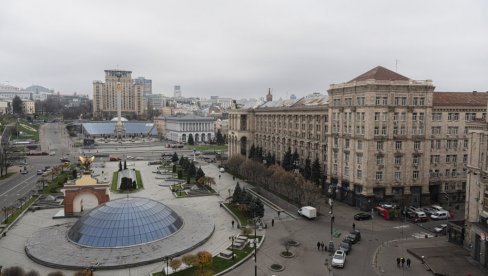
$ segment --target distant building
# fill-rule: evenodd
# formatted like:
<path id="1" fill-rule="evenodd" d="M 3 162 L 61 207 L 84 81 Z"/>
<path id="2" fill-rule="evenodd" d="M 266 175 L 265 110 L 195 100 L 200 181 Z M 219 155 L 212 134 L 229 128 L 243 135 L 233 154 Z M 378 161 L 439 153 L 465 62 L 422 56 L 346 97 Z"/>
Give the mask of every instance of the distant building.
<path id="1" fill-rule="evenodd" d="M 148 94 L 144 96 L 146 103 L 146 108 L 153 108 L 151 109 L 156 110 L 160 111 L 165 107 L 166 107 L 169 99 L 162 94 Z"/>
<path id="2" fill-rule="evenodd" d="M 175 85 L 174 88 L 174 97 L 176 98 L 180 98 L 182 97 L 181 86 L 179 85 Z"/>
<path id="3" fill-rule="evenodd" d="M 0 99 L 12 100 L 13 99 L 17 96 L 22 100 L 28 100 L 32 99 L 32 96 L 33 92 L 19 88 L 10 85 L 6 85 L 0 84 Z"/>
<path id="4" fill-rule="evenodd" d="M 83 106 L 81 105 L 87 105 L 91 102 L 88 96 L 89 95 L 79 95 L 76 93 L 72 94 L 74 95 L 61 95 L 61 100 L 60 98 L 62 105 L 66 108 Z"/>
<path id="5" fill-rule="evenodd" d="M 12 114 L 12 110 L 11 101 L 5 100 L 0 100 L 0 115 L 8 114 Z"/>
<path id="6" fill-rule="evenodd" d="M 144 96 L 152 94 L 152 80 L 144 78 L 145 77 L 139 77 L 136 79 L 134 79 L 134 84 L 141 84 L 144 86 L 143 90 L 143 94 Z"/>
<path id="7" fill-rule="evenodd" d="M 158 120 L 165 120 L 165 122 L 160 124 L 165 126 L 164 132 L 167 139 L 172 141 L 186 143 L 190 134 L 192 135 L 195 143 L 208 142 L 215 138 L 215 125 L 214 123 L 215 119 L 211 117 L 201 117 L 193 115 L 184 115 L 186 116 L 163 117 Z"/>
<path id="8" fill-rule="evenodd" d="M 266 100 L 267 102 L 271 102 L 273 99 L 273 97 L 271 93 L 271 88 L 269 88 L 268 94 L 266 96 Z"/>
<path id="9" fill-rule="evenodd" d="M 35 112 L 35 102 L 31 100 L 23 100 L 22 103 L 22 110 L 24 114 L 29 115 L 34 114 Z"/>
<path id="10" fill-rule="evenodd" d="M 134 83 L 131 77 L 131 71 L 113 70 L 105 70 L 105 82 L 101 81 L 93 81 L 93 112 L 95 117 L 113 117 L 113 115 L 117 113 L 117 97 L 116 86 L 118 81 L 120 81 L 122 94 L 122 99 L 121 106 L 123 115 L 129 114 L 142 115 L 144 111 L 143 101 L 144 85 L 135 83 Z M 118 76 L 118 75 L 120 75 L 120 80 Z"/>

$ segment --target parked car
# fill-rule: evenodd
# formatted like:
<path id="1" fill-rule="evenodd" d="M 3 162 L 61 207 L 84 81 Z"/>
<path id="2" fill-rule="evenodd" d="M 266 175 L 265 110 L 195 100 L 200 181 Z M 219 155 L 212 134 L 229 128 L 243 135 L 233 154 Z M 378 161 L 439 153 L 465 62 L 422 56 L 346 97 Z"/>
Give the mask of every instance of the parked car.
<path id="1" fill-rule="evenodd" d="M 442 206 L 436 205 L 432 205 L 431 208 L 436 210 L 437 211 L 444 211 L 444 208 L 440 207 Z"/>
<path id="2" fill-rule="evenodd" d="M 442 224 L 434 228 L 434 231 L 435 233 L 446 234 L 447 230 L 447 224 Z"/>
<path id="3" fill-rule="evenodd" d="M 346 241 L 346 242 L 344 241 L 342 242 L 341 242 L 338 249 L 344 251 L 344 252 L 347 256 L 350 252 L 352 248 L 352 244 L 351 243 Z"/>
<path id="4" fill-rule="evenodd" d="M 346 254 L 341 250 L 337 250 L 334 254 L 332 260 L 332 264 L 331 262 L 332 267 L 339 267 L 343 268 L 345 264 L 346 258 Z"/>
<path id="5" fill-rule="evenodd" d="M 419 208 L 421 209 L 421 211 L 425 212 L 427 216 L 429 216 L 436 212 L 438 210 L 433 209 L 435 208 L 428 207 Z"/>
<path id="6" fill-rule="evenodd" d="M 449 217 L 449 212 L 447 211 L 439 211 L 435 212 L 435 213 L 431 215 L 431 219 L 436 220 L 448 219 L 450 216 Z"/>
<path id="7" fill-rule="evenodd" d="M 409 218 L 411 218 L 415 217 L 415 213 L 419 211 L 416 207 L 411 206 L 407 208 L 406 213 L 405 215 Z"/>
<path id="8" fill-rule="evenodd" d="M 388 202 L 384 202 L 380 203 L 377 205 L 383 208 L 389 209 L 391 208 L 395 208 L 396 206 L 396 204 Z"/>
<path id="9" fill-rule="evenodd" d="M 135 160 L 144 160 L 144 158 L 142 157 L 136 157 Z"/>
<path id="10" fill-rule="evenodd" d="M 412 216 L 412 221 L 416 222 L 415 223 L 428 221 L 428 217 L 425 212 L 421 211 L 417 211 L 416 213 L 415 211 L 413 218 Z"/>
<path id="11" fill-rule="evenodd" d="M 27 170 L 23 170 L 22 169 L 21 174 L 28 174 L 28 171 Z"/>
<path id="12" fill-rule="evenodd" d="M 43 173 L 43 171 L 41 170 L 37 170 L 37 175 L 42 175 Z"/>
<path id="13" fill-rule="evenodd" d="M 371 219 L 371 214 L 362 212 L 360 213 L 358 213 L 354 215 L 354 219 L 359 221 L 362 220 L 367 220 Z"/>
<path id="14" fill-rule="evenodd" d="M 346 238 L 348 239 L 354 244 L 361 240 L 361 235 L 359 230 L 353 230 L 355 231 L 351 231 L 349 235 Z"/>

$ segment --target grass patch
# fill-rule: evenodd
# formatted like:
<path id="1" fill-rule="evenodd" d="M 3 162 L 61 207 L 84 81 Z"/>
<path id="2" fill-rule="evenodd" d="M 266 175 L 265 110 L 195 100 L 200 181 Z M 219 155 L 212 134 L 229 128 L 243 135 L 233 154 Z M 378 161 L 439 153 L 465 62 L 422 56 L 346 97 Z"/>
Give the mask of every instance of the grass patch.
<path id="1" fill-rule="evenodd" d="M 117 188 L 118 178 L 118 171 L 117 171 L 113 173 L 112 183 L 111 186 L 111 190 L 115 192 L 119 191 L 118 190 Z"/>
<path id="2" fill-rule="evenodd" d="M 141 174 L 139 170 L 136 170 L 135 172 L 136 174 L 136 178 L 137 190 L 140 190 L 144 188 L 142 179 Z"/>
<path id="3" fill-rule="evenodd" d="M 8 173 L 0 177 L 0 180 L 6 179 L 15 174 L 11 172 L 9 173 Z"/>
<path id="4" fill-rule="evenodd" d="M 36 142 L 39 141 L 39 133 L 38 128 L 39 130 L 39 125 L 35 124 L 30 125 L 22 123 L 19 123 L 18 126 L 19 131 L 23 133 L 18 137 L 21 139 L 32 139 L 36 141 Z"/>
<path id="5" fill-rule="evenodd" d="M 232 213 L 238 217 L 239 221 L 241 226 L 246 226 L 248 221 L 249 217 L 246 213 L 240 210 L 239 210 L 237 206 L 231 203 L 224 203 L 226 207 L 230 209 Z"/>
<path id="6" fill-rule="evenodd" d="M 254 252 L 254 248 L 250 248 L 249 242 L 242 250 L 234 250 L 235 258 L 227 260 L 216 256 L 212 258 L 212 265 L 208 268 L 214 274 L 221 272 L 235 264 Z M 199 275 L 199 267 L 192 267 L 187 269 L 183 270 L 170 274 L 176 276 L 190 276 Z M 155 276 L 162 276 L 167 275 L 163 272 L 159 272 L 151 275 Z M 257 240 L 261 241 L 262 236 L 257 236 Z M 254 238 L 254 235 L 248 235 L 249 238 Z"/>
<path id="7" fill-rule="evenodd" d="M 191 146 L 192 151 L 193 150 L 204 151 L 227 151 L 228 147 L 227 145 L 198 145 L 194 146 Z"/>
<path id="8" fill-rule="evenodd" d="M 10 215 L 5 222 L 5 224 L 9 224 L 13 222 L 18 216 L 34 202 L 37 198 L 37 196 L 32 196 L 29 200 L 22 205 L 22 208 L 18 209 L 17 209 L 12 213 Z"/>

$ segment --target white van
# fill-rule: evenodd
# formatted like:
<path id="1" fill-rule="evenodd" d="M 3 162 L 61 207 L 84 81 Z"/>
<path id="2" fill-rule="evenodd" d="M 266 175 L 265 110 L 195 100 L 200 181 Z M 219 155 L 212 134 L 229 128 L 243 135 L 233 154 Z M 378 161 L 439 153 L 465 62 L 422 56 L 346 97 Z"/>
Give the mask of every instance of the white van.
<path id="1" fill-rule="evenodd" d="M 438 211 L 431 215 L 431 219 L 436 220 L 448 219 L 450 216 L 448 211 L 442 210 L 443 211 Z"/>

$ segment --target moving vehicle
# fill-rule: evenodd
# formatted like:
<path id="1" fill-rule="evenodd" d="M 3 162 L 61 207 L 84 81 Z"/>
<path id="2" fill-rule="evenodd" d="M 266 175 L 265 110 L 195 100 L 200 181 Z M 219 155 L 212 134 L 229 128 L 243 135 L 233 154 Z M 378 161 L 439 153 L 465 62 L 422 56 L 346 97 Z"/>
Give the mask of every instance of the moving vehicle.
<path id="1" fill-rule="evenodd" d="M 28 174 L 28 171 L 27 170 L 23 170 L 22 169 L 21 174 Z"/>
<path id="2" fill-rule="evenodd" d="M 442 224 L 434 228 L 434 231 L 435 233 L 446 234 L 447 230 L 447 224 Z"/>
<path id="3" fill-rule="evenodd" d="M 372 214 L 362 212 L 360 213 L 358 213 L 354 215 L 354 219 L 359 221 L 362 220 L 368 220 L 372 218 L 371 215 Z"/>
<path id="4" fill-rule="evenodd" d="M 225 173 L 225 170 L 222 166 L 219 170 L 219 172 L 223 173 L 224 171 Z"/>
<path id="5" fill-rule="evenodd" d="M 344 251 L 347 256 L 350 252 L 352 248 L 352 244 L 351 243 L 347 241 L 344 241 L 340 243 L 338 250 L 340 250 Z"/>
<path id="6" fill-rule="evenodd" d="M 341 250 L 337 250 L 334 254 L 332 260 L 332 264 L 331 262 L 332 267 L 339 267 L 343 268 L 345 264 L 346 258 L 346 254 Z"/>
<path id="7" fill-rule="evenodd" d="M 55 151 L 51 151 L 49 154 L 50 156 L 54 156 L 55 155 Z"/>
<path id="8" fill-rule="evenodd" d="M 309 219 L 313 219 L 317 216 L 316 209 L 316 208 L 309 206 L 303 206 L 298 210 L 298 214 L 302 216 L 307 217 Z"/>
<path id="9" fill-rule="evenodd" d="M 111 161 L 119 161 L 122 159 L 120 157 L 116 156 L 110 156 L 109 159 Z"/>
<path id="10" fill-rule="evenodd" d="M 444 210 L 445 211 L 438 211 L 431 215 L 431 219 L 435 220 L 448 219 L 450 217 L 449 212 Z"/>
<path id="11" fill-rule="evenodd" d="M 71 161 L 66 157 L 61 158 L 60 160 L 62 163 L 69 162 Z"/>
<path id="12" fill-rule="evenodd" d="M 43 173 L 43 171 L 41 170 L 37 170 L 37 175 L 42 175 Z"/>

